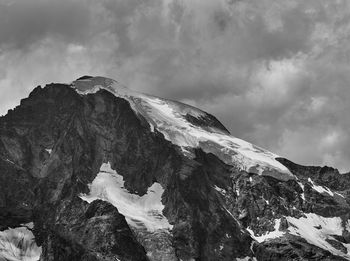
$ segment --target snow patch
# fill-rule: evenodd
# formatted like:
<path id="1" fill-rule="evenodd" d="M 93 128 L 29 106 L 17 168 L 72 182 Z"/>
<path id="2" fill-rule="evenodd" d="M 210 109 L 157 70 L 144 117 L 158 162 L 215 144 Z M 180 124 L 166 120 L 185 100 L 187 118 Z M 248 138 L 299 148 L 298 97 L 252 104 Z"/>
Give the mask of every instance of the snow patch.
<path id="1" fill-rule="evenodd" d="M 305 200 L 304 186 L 301 182 L 297 182 L 301 188 L 303 192 L 301 195 L 301 197 L 303 200 L 304 202 Z"/>
<path id="2" fill-rule="evenodd" d="M 173 229 L 166 218 L 162 213 L 164 206 L 161 201 L 161 198 L 164 190 L 159 183 L 155 183 L 150 187 L 148 189 L 147 194 L 141 196 L 131 193 L 126 189 L 124 187 L 124 183 L 123 176 L 119 175 L 116 171 L 112 169 L 110 163 L 103 163 L 97 176 L 89 186 L 90 190 L 89 194 L 80 195 L 80 198 L 90 203 L 95 200 L 99 199 L 107 201 L 116 207 L 120 213 L 124 215 L 129 225 L 135 228 L 146 228 L 147 230 L 152 232 L 159 229 Z"/>
<path id="3" fill-rule="evenodd" d="M 326 193 L 330 195 L 330 196 L 334 196 L 334 193 L 328 188 L 324 186 L 315 185 L 311 178 L 308 178 L 308 183 L 309 181 L 312 185 L 312 188 L 318 192 L 322 194 L 322 193 Z"/>
<path id="4" fill-rule="evenodd" d="M 14 162 L 8 159 L 4 159 L 5 161 L 13 165 L 16 165 Z"/>
<path id="5" fill-rule="evenodd" d="M 239 226 L 242 227 L 241 224 L 229 210 L 225 207 L 223 207 L 228 214 L 236 221 Z M 244 232 L 242 228 L 241 228 L 241 232 Z M 227 235 L 226 233 L 226 237 L 229 237 L 228 233 Z"/>
<path id="6" fill-rule="evenodd" d="M 221 194 L 225 196 L 226 194 L 226 190 L 219 187 L 215 185 L 214 188 L 214 189 L 220 193 Z"/>
<path id="7" fill-rule="evenodd" d="M 274 231 L 269 231 L 265 234 L 261 236 L 255 236 L 254 230 L 253 232 L 248 226 L 247 230 L 251 235 L 253 239 L 254 239 L 260 243 L 265 241 L 271 239 L 277 238 L 282 236 L 286 233 L 279 230 L 281 219 L 275 219 Z"/>
<path id="8" fill-rule="evenodd" d="M 0 260 L 19 261 L 39 261 L 42 249 L 36 245 L 34 235 L 29 229 L 32 225 L 31 223 L 20 227 L 14 228 L 10 228 L 6 230 L 0 232 Z"/>
<path id="9" fill-rule="evenodd" d="M 236 258 L 236 261 L 256 261 L 258 260 L 254 257 L 250 257 L 249 256 L 241 258 Z"/>
<path id="10" fill-rule="evenodd" d="M 45 149 L 50 155 L 52 153 L 52 149 Z"/>
<path id="11" fill-rule="evenodd" d="M 101 85 L 97 85 L 92 88 L 88 89 L 88 88 L 85 90 L 76 89 L 77 92 L 82 95 L 92 94 L 97 92 L 102 89 L 104 89 Z M 81 81 L 80 79 L 79 81 Z M 85 80 L 84 82 L 86 82 Z"/>
<path id="12" fill-rule="evenodd" d="M 343 198 L 346 198 L 341 194 L 336 192 L 334 193 Z"/>
<path id="13" fill-rule="evenodd" d="M 236 188 L 236 193 L 238 197 L 240 194 L 240 192 L 238 188 Z"/>

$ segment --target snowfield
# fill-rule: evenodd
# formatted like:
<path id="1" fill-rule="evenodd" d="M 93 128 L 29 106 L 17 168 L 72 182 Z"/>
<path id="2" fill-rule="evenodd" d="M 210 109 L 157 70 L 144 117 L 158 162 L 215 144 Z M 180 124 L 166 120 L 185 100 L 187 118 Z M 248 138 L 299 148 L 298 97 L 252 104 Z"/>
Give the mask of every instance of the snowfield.
<path id="1" fill-rule="evenodd" d="M 155 129 L 163 134 L 165 138 L 174 144 L 180 146 L 186 156 L 191 156 L 190 148 L 201 148 L 203 151 L 213 153 L 226 163 L 234 166 L 240 169 L 262 175 L 270 175 L 283 180 L 296 179 L 286 167 L 276 160 L 277 155 L 243 140 L 236 138 L 229 134 L 225 133 L 221 130 L 211 127 L 205 127 L 197 126 L 191 123 L 186 119 L 186 115 L 190 115 L 200 120 L 208 116 L 205 112 L 188 105 L 148 95 L 135 92 L 123 86 L 114 80 L 102 77 L 94 77 L 92 78 L 74 81 L 71 85 L 79 94 L 84 95 L 95 93 L 99 90 L 103 89 L 108 91 L 118 97 L 128 100 L 131 106 L 136 113 L 142 115 L 148 122 L 152 131 Z"/>
<path id="2" fill-rule="evenodd" d="M 0 260 L 13 261 L 38 261 L 40 257 L 42 251 L 41 247 L 38 247 L 35 242 L 33 233 L 28 229 L 32 227 L 31 223 L 22 227 L 12 228 L 2 231 L 0 231 Z"/>
<path id="3" fill-rule="evenodd" d="M 348 252 L 347 254 L 335 248 L 329 243 L 328 243 L 326 239 L 335 240 L 333 235 L 341 236 L 344 229 L 345 230 L 350 231 L 350 224 L 349 219 L 344 226 L 340 217 L 336 217 L 326 218 L 313 213 L 306 213 L 305 216 L 298 219 L 293 217 L 286 217 L 289 224 L 287 231 L 279 231 L 281 219 L 275 219 L 274 231 L 268 232 L 261 236 L 255 236 L 254 232 L 248 227 L 247 230 L 251 235 L 253 239 L 254 239 L 260 243 L 262 242 L 280 237 L 286 234 L 290 234 L 304 238 L 308 243 L 317 246 L 330 252 L 335 255 L 344 257 L 350 261 L 350 244 L 340 243 L 346 248 Z"/>
<path id="4" fill-rule="evenodd" d="M 298 219 L 291 217 L 287 217 L 288 222 L 293 225 L 289 227 L 289 233 L 303 238 L 309 243 L 317 246 L 321 248 L 329 251 L 335 255 L 342 256 L 350 261 L 350 244 L 342 243 L 345 248 L 347 248 L 348 254 L 346 254 L 339 250 L 335 248 L 325 240 L 328 239 L 334 239 L 331 235 L 336 235 L 341 236 L 344 229 L 345 230 L 350 231 L 350 225 L 349 220 L 343 227 L 341 218 L 338 217 L 326 218 L 313 213 L 308 213 L 304 215 L 306 216 Z"/>
<path id="5" fill-rule="evenodd" d="M 81 195 L 80 198 L 90 203 L 91 202 L 98 199 L 104 200 L 109 202 L 117 208 L 119 212 L 125 216 L 127 222 L 131 227 L 141 229 L 147 228 L 146 229 L 151 232 L 161 229 L 173 229 L 166 218 L 162 213 L 164 206 L 161 201 L 161 198 L 164 191 L 162 187 L 159 183 L 155 183 L 150 187 L 148 189 L 147 194 L 140 196 L 129 192 L 124 186 L 123 176 L 119 175 L 115 170 L 111 169 L 110 163 L 103 163 L 99 172 L 93 182 L 89 185 L 90 193 L 86 195 Z"/>

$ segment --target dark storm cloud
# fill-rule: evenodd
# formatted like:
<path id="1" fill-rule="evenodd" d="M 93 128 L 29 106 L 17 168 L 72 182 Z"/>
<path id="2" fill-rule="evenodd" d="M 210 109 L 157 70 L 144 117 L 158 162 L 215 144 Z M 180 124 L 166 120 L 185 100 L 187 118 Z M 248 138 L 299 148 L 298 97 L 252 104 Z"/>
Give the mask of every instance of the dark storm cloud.
<path id="1" fill-rule="evenodd" d="M 11 0 L 0 0 L 0 101 L 2 113 L 12 107 L 36 85 L 54 81 L 67 82 L 86 74 L 103 75 L 114 78 L 134 89 L 190 103 L 215 114 L 237 136 L 253 142 L 301 163 L 329 164 L 349 170 L 350 146 L 350 117 L 347 113 L 350 109 L 349 45 L 350 29 L 349 1 L 296 0 L 284 1 L 262 0 L 251 1 L 171 0 L 104 0 L 100 1 L 86 0 L 33 0 L 29 1 Z"/>
<path id="2" fill-rule="evenodd" d="M 68 41 L 80 41 L 87 37 L 89 33 L 89 26 L 90 20 L 88 8 L 82 4 L 65 0 L 61 1 L 33 0 L 31 1 L 6 1 L 0 2 L 0 46 L 10 48 L 24 48 L 48 36 L 56 35 L 63 38 Z"/>

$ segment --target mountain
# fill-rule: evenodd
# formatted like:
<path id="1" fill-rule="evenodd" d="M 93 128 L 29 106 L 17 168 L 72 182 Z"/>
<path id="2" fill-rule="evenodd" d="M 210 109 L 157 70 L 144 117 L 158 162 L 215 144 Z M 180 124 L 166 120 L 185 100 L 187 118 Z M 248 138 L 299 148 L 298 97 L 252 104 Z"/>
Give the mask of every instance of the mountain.
<path id="1" fill-rule="evenodd" d="M 69 84 L 54 83 L 35 88 L 21 104 L 0 119 L 0 260 L 38 260 L 45 261 L 68 260 L 172 261 L 209 260 L 350 260 L 350 174 L 340 174 L 335 168 L 302 166 L 233 136 L 214 116 L 191 106 L 170 100 L 135 92 L 109 78 L 84 76 Z"/>

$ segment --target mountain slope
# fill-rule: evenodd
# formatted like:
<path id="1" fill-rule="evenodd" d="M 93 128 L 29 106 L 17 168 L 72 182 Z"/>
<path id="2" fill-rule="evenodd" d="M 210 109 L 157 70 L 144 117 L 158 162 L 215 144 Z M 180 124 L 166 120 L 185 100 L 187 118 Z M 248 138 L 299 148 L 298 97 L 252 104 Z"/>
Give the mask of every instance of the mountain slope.
<path id="1" fill-rule="evenodd" d="M 216 118 L 200 110 L 181 103 L 131 91 L 113 80 L 101 77 L 83 77 L 70 84 L 50 84 L 44 88 L 38 87 L 16 108 L 0 119 L 0 230 L 6 231 L 30 222 L 34 223 L 35 249 L 41 251 L 41 260 L 350 260 L 350 254 L 350 193 L 349 174 L 343 175 L 329 167 L 306 167 L 295 164 L 272 153 L 232 136 Z M 0 260 L 5 258 L 0 250 Z"/>

